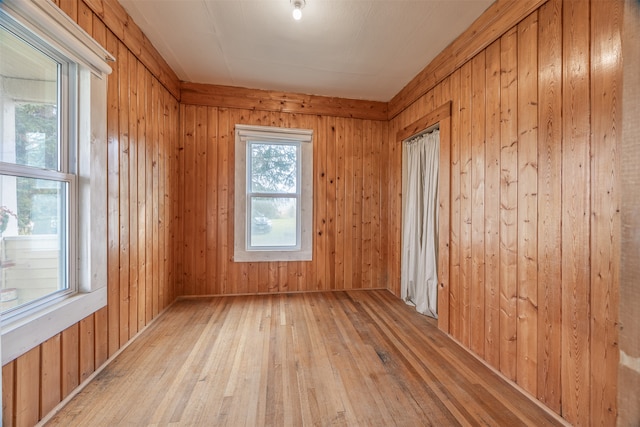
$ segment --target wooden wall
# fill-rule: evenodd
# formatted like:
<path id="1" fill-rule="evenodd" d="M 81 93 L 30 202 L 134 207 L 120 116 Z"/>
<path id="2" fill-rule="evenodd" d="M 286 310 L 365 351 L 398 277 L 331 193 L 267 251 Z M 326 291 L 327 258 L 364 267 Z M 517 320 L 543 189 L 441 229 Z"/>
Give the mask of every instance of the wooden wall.
<path id="1" fill-rule="evenodd" d="M 339 107 L 334 115 L 315 115 L 278 111 L 280 103 L 276 101 L 274 111 L 267 111 L 264 101 L 249 106 L 243 90 L 237 101 L 245 104 L 246 108 L 226 108 L 182 103 L 180 113 L 182 139 L 174 172 L 180 181 L 177 204 L 181 213 L 182 234 L 175 237 L 179 249 L 176 269 L 178 293 L 182 295 L 231 294 L 371 288 L 387 288 L 387 279 L 385 226 L 389 212 L 383 202 L 383 175 L 387 137 L 387 121 L 339 117 Z M 235 124 L 245 124 L 314 129 L 314 209 L 313 262 L 279 262 L 233 263 L 234 197 L 234 128 Z M 191 102 L 212 103 L 212 98 L 205 96 L 190 95 Z M 308 109 L 303 102 L 297 109 Z"/>
<path id="2" fill-rule="evenodd" d="M 156 76 L 170 83 L 172 71 L 157 59 L 159 55 L 149 53 L 148 44 L 135 24 L 129 23 L 125 28 L 118 16 L 127 16 L 116 2 L 59 0 L 59 6 L 117 58 L 108 82 L 108 195 L 108 236 L 99 237 L 108 240 L 108 306 L 102 309 L 2 367 L 3 426 L 27 426 L 35 424 L 175 299 L 170 243 L 173 233 L 170 197 L 175 193 L 170 171 L 174 163 L 173 155 L 178 137 L 178 101 Z M 177 93 L 178 81 L 173 74 L 174 83 L 166 85 Z M 108 28 L 104 22 L 119 23 Z M 147 58 L 144 64 L 138 57 Z"/>
<path id="3" fill-rule="evenodd" d="M 401 193 L 401 148 L 395 134 L 401 129 L 451 100 L 450 196 L 446 201 L 450 215 L 448 281 L 443 284 L 449 303 L 441 324 L 455 339 L 574 425 L 615 425 L 616 411 L 618 288 L 620 260 L 620 208 L 619 147 L 621 72 L 620 39 L 623 0 L 498 0 L 484 17 L 400 92 L 388 105 L 320 101 L 314 97 L 277 99 L 264 93 L 248 104 L 232 89 L 216 89 L 217 96 L 206 97 L 202 88 L 182 84 L 115 0 L 57 0 L 59 6 L 117 57 L 108 95 L 109 305 L 3 367 L 3 425 L 31 425 L 50 410 L 179 295 L 229 294 L 387 287 L 399 296 Z M 233 263 L 233 126 L 237 123 L 314 129 L 314 258 L 313 262 Z"/>
<path id="4" fill-rule="evenodd" d="M 406 89 L 390 103 L 391 118 L 389 131 L 390 189 L 392 212 L 400 212 L 401 162 L 398 131 L 448 101 L 453 101 L 450 156 L 450 198 L 442 201 L 450 210 L 449 260 L 443 292 L 448 292 L 448 317 L 439 323 L 457 341 L 574 425 L 615 425 L 618 352 L 618 295 L 620 259 L 620 199 L 619 156 L 621 108 L 621 42 L 622 0 L 600 1 L 550 0 L 515 24 L 495 34 L 485 30 L 472 35 L 487 44 L 459 67 L 452 67 L 413 103 Z M 390 216 L 392 270 L 391 290 L 399 296 L 400 214 Z"/>

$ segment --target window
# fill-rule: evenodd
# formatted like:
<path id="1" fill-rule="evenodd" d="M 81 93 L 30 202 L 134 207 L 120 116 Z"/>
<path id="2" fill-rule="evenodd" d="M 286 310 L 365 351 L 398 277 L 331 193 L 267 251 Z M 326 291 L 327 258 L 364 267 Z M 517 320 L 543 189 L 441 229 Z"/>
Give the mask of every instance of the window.
<path id="1" fill-rule="evenodd" d="M 0 313 L 2 317 L 2 363 L 7 362 L 95 311 L 106 304 L 106 245 L 98 245 L 95 236 L 106 235 L 106 137 L 106 75 L 111 71 L 104 61 L 111 56 L 54 6 L 43 0 L 4 0 L 0 5 L 0 208 Z"/>
<path id="2" fill-rule="evenodd" d="M 235 225 L 234 260 L 239 262 L 246 261 L 278 261 L 311 260 L 312 255 L 313 169 L 313 158 L 312 131 L 308 130 L 236 125 L 235 214 Z"/>

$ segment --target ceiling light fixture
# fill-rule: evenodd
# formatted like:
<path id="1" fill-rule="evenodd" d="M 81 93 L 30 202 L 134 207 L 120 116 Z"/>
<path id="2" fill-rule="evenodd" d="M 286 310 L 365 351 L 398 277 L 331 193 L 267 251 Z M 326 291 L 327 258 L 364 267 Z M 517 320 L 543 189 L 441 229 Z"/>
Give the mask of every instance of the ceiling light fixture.
<path id="1" fill-rule="evenodd" d="M 292 14 L 292 15 L 295 20 L 300 20 L 302 16 L 302 10 L 306 4 L 306 0 L 290 0 L 294 7 Z"/>

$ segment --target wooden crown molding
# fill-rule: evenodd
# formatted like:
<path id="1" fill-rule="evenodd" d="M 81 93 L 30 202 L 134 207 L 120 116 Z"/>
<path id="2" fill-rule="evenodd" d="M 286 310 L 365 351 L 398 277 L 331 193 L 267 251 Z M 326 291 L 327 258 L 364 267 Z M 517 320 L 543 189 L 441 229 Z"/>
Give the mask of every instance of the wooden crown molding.
<path id="1" fill-rule="evenodd" d="M 387 119 L 387 103 L 383 102 L 369 101 L 292 93 L 214 85 L 182 82 L 181 87 L 181 103 L 186 104 L 265 111 L 331 116 L 386 121 Z"/>

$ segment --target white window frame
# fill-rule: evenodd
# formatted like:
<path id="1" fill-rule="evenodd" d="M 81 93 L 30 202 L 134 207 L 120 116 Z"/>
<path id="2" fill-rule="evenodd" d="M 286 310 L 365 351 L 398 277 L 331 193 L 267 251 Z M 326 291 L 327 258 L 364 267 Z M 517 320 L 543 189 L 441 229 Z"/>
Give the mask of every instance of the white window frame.
<path id="1" fill-rule="evenodd" d="M 46 0 L 3 0 L 0 4 L 0 9 L 5 17 L 23 28 L 26 33 L 41 40 L 77 66 L 76 82 L 77 100 L 75 111 L 60 112 L 76 116 L 64 121 L 73 125 L 65 133 L 71 138 L 69 143 L 74 147 L 66 158 L 70 161 L 69 171 L 74 173 L 69 190 L 75 200 L 76 210 L 69 212 L 69 228 L 70 278 L 75 275 L 75 280 L 69 286 L 76 291 L 36 305 L 30 310 L 23 310 L 17 316 L 1 316 L 2 334 L 1 344 L 3 365 L 9 362 L 105 306 L 107 302 L 107 245 L 104 237 L 107 233 L 107 188 L 106 165 L 107 151 L 106 124 L 107 96 L 107 76 L 112 71 L 107 62 L 116 60 L 72 20 L 51 2 Z"/>
<path id="2" fill-rule="evenodd" d="M 312 260 L 313 250 L 313 130 L 246 125 L 236 124 L 235 129 L 235 165 L 234 262 L 283 261 L 307 261 Z M 247 163 L 250 155 L 249 147 L 252 142 L 299 145 L 298 190 L 299 195 L 298 222 L 300 228 L 296 247 L 251 247 L 249 243 L 249 230 L 251 226 L 250 210 L 249 206 L 251 193 L 248 183 L 249 167 Z M 278 194 L 279 197 L 290 196 L 286 194 Z M 267 193 L 259 196 L 272 197 Z"/>

